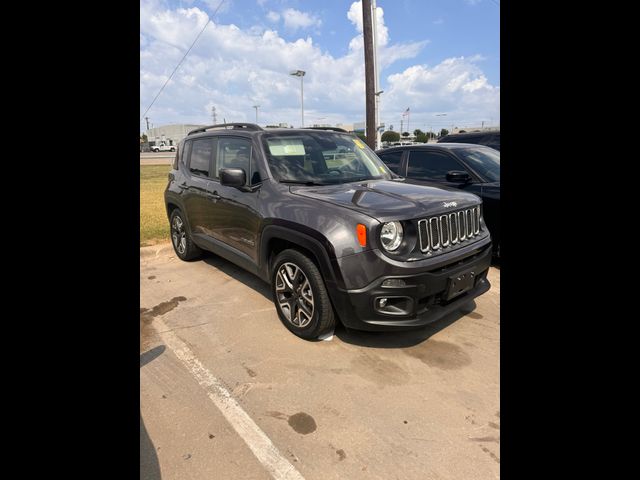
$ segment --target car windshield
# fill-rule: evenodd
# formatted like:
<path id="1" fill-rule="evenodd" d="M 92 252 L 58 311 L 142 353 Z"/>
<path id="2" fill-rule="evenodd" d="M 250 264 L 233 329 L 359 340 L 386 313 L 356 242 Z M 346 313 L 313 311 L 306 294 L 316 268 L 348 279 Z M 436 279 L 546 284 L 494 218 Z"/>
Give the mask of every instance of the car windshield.
<path id="1" fill-rule="evenodd" d="M 500 152 L 491 148 L 483 147 L 478 148 L 460 149 L 459 154 L 470 166 L 474 170 L 479 174 L 491 182 L 500 182 Z"/>
<path id="2" fill-rule="evenodd" d="M 273 175 L 279 182 L 314 185 L 326 185 L 378 179 L 390 179 L 394 176 L 386 166 L 364 142 L 356 136 L 326 131 L 305 131 L 269 133 L 263 137 L 269 167 Z"/>

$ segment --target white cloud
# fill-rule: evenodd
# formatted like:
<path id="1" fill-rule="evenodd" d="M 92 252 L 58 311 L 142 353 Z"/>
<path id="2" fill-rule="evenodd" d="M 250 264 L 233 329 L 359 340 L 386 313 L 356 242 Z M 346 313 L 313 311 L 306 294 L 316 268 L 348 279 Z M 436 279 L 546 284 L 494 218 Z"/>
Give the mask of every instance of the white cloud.
<path id="1" fill-rule="evenodd" d="M 274 30 L 255 27 L 241 29 L 234 25 L 211 22 L 148 114 L 156 125 L 171 123 L 206 123 L 211 121 L 210 108 L 215 104 L 219 121 L 251 121 L 256 114 L 251 105 L 260 104 L 260 123 L 300 123 L 299 79 L 287 74 L 294 69 L 304 69 L 305 117 L 309 123 L 325 116 L 323 123 L 351 123 L 364 120 L 364 67 L 361 29 L 358 25 L 357 9 L 361 2 L 354 2 L 349 10 L 355 27 L 354 36 L 346 53 L 338 57 L 325 52 L 309 37 L 287 41 Z M 399 124 L 400 113 L 411 106 L 411 124 L 420 120 L 420 114 L 433 119 L 433 113 L 448 112 L 448 118 L 492 117 L 495 121 L 499 116 L 499 88 L 491 85 L 477 64 L 483 60 L 480 56 L 448 59 L 433 67 L 426 65 L 414 65 L 391 75 L 384 75 L 385 69 L 398 60 L 414 58 L 429 42 L 392 43 L 384 22 L 384 12 L 378 7 L 379 57 L 381 86 L 386 92 L 381 96 L 382 122 Z M 140 114 L 145 110 L 209 18 L 207 13 L 197 8 L 170 8 L 160 0 L 141 0 L 140 33 Z"/>
<path id="2" fill-rule="evenodd" d="M 435 25 L 440 25 L 444 24 L 444 19 L 440 18 L 437 19 L 432 22 Z"/>
<path id="3" fill-rule="evenodd" d="M 430 124 L 446 123 L 458 126 L 467 126 L 491 119 L 498 124 L 500 116 L 500 88 L 491 84 L 477 64 L 483 57 L 475 56 L 470 58 L 460 57 L 450 58 L 433 67 L 426 65 L 414 65 L 401 72 L 388 76 L 388 91 L 383 95 L 384 101 L 381 111 L 389 118 L 396 118 L 398 124 L 405 104 L 411 108 L 411 121 L 415 128 L 428 128 Z M 448 115 L 444 118 L 434 116 L 444 112 Z"/>
<path id="4" fill-rule="evenodd" d="M 283 18 L 285 27 L 293 31 L 300 29 L 308 28 L 314 26 L 319 27 L 322 23 L 318 17 L 312 14 L 304 12 L 291 8 L 287 8 L 282 13 L 282 18 Z"/>
<path id="5" fill-rule="evenodd" d="M 280 18 L 280 14 L 274 11 L 269 11 L 267 14 L 267 19 L 272 22 L 277 22 Z"/>

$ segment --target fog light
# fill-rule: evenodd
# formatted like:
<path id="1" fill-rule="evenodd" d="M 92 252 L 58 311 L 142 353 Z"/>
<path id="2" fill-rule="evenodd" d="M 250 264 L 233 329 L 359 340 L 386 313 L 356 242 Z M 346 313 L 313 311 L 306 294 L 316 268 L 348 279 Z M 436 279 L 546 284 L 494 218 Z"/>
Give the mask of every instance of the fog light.
<path id="1" fill-rule="evenodd" d="M 386 298 L 380 298 L 378 304 L 379 302 L 379 308 L 384 308 L 387 304 L 388 299 Z"/>
<path id="2" fill-rule="evenodd" d="M 406 286 L 406 282 L 404 280 L 400 279 L 387 279 L 383 281 L 382 286 L 383 287 L 402 287 Z"/>

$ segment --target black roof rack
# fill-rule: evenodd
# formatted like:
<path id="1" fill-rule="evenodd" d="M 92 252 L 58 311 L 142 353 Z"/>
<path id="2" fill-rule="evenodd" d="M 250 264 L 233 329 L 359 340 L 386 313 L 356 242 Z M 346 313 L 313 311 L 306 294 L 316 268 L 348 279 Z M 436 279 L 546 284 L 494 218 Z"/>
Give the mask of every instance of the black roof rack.
<path id="1" fill-rule="evenodd" d="M 224 124 L 218 124 L 204 127 L 193 130 L 187 134 L 190 135 L 198 133 L 202 133 L 208 130 L 218 128 L 225 128 L 232 127 L 232 129 L 241 129 L 254 131 L 258 131 L 263 130 L 259 125 L 250 123 L 226 123 Z"/>
<path id="2" fill-rule="evenodd" d="M 335 127 L 305 127 L 305 129 L 306 129 L 327 130 L 332 131 L 347 133 L 350 133 L 346 130 L 341 128 Z"/>

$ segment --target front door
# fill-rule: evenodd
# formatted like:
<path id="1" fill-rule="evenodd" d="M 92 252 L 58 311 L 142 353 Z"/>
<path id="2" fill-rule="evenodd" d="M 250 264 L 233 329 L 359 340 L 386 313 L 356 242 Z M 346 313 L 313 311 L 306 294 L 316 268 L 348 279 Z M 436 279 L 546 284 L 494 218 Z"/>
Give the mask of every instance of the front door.
<path id="1" fill-rule="evenodd" d="M 227 136 L 217 137 L 216 154 L 216 178 L 221 168 L 240 168 L 245 171 L 247 182 L 243 189 L 221 185 L 217 178 L 211 180 L 209 188 L 211 195 L 218 197 L 217 204 L 217 213 L 212 226 L 212 235 L 217 239 L 250 257 L 253 261 L 257 262 L 257 236 L 260 225 L 259 202 L 260 189 L 256 186 L 260 184 L 260 172 L 256 167 L 255 156 L 252 160 L 253 150 L 251 140 L 247 138 Z"/>

